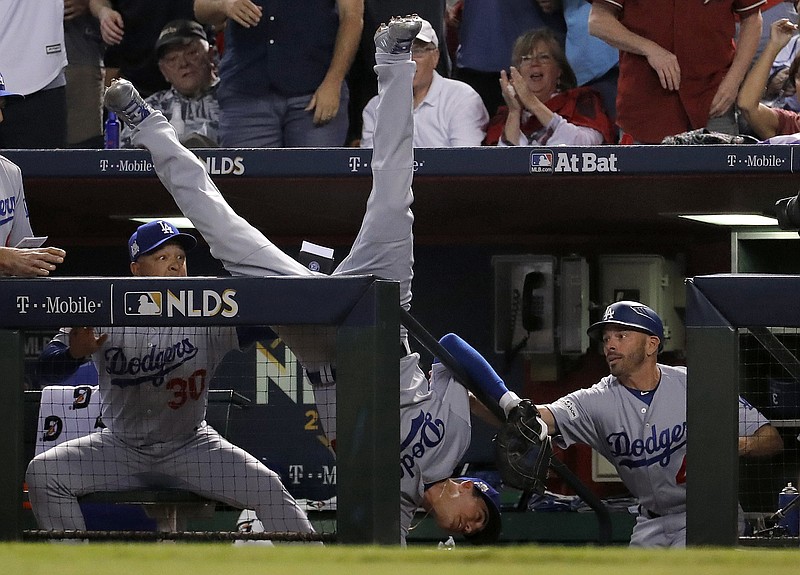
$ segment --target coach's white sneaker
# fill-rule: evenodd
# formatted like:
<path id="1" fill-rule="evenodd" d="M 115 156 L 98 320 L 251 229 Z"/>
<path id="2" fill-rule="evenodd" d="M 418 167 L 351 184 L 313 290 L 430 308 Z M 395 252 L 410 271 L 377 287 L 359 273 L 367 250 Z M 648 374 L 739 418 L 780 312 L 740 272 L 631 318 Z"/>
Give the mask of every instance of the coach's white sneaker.
<path id="1" fill-rule="evenodd" d="M 152 107 L 144 101 L 131 82 L 124 79 L 116 79 L 106 90 L 104 96 L 104 106 L 109 110 L 115 112 L 120 119 L 128 126 L 132 128 L 136 126 L 154 111 Z"/>
<path id="2" fill-rule="evenodd" d="M 387 54 L 406 54 L 410 52 L 413 40 L 419 32 L 422 26 L 422 20 L 418 15 L 415 14 L 402 17 L 392 17 L 388 25 L 382 23 L 374 35 L 374 40 L 377 52 Z"/>

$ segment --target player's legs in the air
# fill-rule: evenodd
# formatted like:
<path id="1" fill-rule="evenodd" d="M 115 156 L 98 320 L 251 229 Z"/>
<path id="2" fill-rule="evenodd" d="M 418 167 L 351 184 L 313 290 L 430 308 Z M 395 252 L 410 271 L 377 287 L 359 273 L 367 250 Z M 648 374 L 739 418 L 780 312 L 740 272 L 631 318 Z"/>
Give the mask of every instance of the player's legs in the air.
<path id="1" fill-rule="evenodd" d="M 154 468 L 159 474 L 170 476 L 179 481 L 180 487 L 239 508 L 254 509 L 267 531 L 283 531 L 309 533 L 315 531 L 306 515 L 283 485 L 280 476 L 247 452 L 224 439 L 209 425 L 199 430 L 195 439 L 170 453 L 166 453 Z"/>
<path id="2" fill-rule="evenodd" d="M 401 282 L 401 303 L 409 303 L 413 261 L 412 214 L 410 208 L 413 198 L 411 187 L 413 172 L 413 99 L 412 82 L 416 65 L 410 58 L 410 46 L 422 25 L 419 17 L 392 18 L 388 26 L 381 27 L 375 34 L 376 56 L 379 93 L 374 143 L 371 166 L 373 177 L 372 189 L 359 233 L 349 253 L 335 271 L 334 275 L 357 274 L 372 274 Z M 319 372 L 309 369 L 316 404 L 326 436 L 334 443 L 336 438 L 336 402 L 335 379 L 331 367 L 320 364 Z"/>
<path id="3" fill-rule="evenodd" d="M 133 121 L 125 123 L 134 128 L 133 143 L 150 151 L 156 173 L 163 184 L 172 195 L 184 215 L 190 219 L 210 246 L 211 253 L 234 275 L 264 276 L 269 275 L 310 275 L 314 273 L 281 251 L 257 230 L 230 208 L 209 176 L 203 163 L 179 142 L 174 130 L 160 111 L 151 111 L 145 116 L 135 113 Z M 106 91 L 104 102 L 107 108 L 118 113 L 125 119 L 126 110 L 136 107 L 126 102 L 137 101 L 138 94 L 129 82 L 115 81 Z"/>
<path id="4" fill-rule="evenodd" d="M 360 230 L 349 254 L 338 267 L 334 274 L 358 274 L 369 273 L 401 282 L 401 303 L 406 304 L 410 299 L 410 287 L 413 261 L 412 214 L 410 208 L 413 198 L 411 187 L 413 173 L 413 78 L 416 67 L 410 56 L 411 43 L 421 27 L 421 18 L 415 16 L 392 19 L 388 25 L 379 29 L 375 35 L 378 88 L 378 102 L 371 164 L 372 174 L 372 188 Z"/>
<path id="5" fill-rule="evenodd" d="M 78 496 L 98 491 L 119 491 L 140 488 L 145 485 L 137 478 L 139 473 L 149 468 L 150 462 L 142 453 L 129 449 L 108 431 L 104 430 L 62 443 L 36 456 L 28 465 L 26 477 L 32 509 L 40 530 L 85 530 L 85 522 L 78 501 Z"/>

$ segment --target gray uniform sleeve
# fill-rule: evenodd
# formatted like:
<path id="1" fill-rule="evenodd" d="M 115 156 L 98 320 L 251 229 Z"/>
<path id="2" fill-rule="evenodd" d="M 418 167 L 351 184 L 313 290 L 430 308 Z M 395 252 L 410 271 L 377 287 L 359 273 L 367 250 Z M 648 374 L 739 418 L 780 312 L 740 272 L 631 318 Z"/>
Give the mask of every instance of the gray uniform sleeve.
<path id="1" fill-rule="evenodd" d="M 754 435 L 759 428 L 770 423 L 770 421 L 740 395 L 739 400 L 738 414 L 739 420 L 738 431 L 739 437 L 746 437 Z"/>
<path id="2" fill-rule="evenodd" d="M 13 210 L 11 224 L 4 223 L 0 229 L 4 240 L 0 245 L 14 247 L 22 238 L 33 235 L 30 223 L 22 179 L 21 170 L 16 165 L 0 155 L 0 198 L 7 201 L 4 217 L 8 217 L 8 211 Z"/>

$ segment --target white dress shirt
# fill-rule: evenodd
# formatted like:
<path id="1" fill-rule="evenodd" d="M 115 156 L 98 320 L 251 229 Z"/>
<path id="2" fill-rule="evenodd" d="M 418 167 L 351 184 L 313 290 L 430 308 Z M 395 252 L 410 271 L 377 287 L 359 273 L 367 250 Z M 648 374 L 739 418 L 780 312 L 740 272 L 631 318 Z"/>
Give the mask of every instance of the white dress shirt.
<path id="1" fill-rule="evenodd" d="M 414 132 L 413 143 L 414 147 L 457 147 L 480 146 L 485 136 L 488 119 L 488 113 L 480 97 L 470 85 L 456 80 L 445 78 L 434 71 L 431 86 L 423 101 L 414 110 Z M 374 96 L 363 110 L 363 122 L 361 148 L 372 148 L 378 97 Z"/>

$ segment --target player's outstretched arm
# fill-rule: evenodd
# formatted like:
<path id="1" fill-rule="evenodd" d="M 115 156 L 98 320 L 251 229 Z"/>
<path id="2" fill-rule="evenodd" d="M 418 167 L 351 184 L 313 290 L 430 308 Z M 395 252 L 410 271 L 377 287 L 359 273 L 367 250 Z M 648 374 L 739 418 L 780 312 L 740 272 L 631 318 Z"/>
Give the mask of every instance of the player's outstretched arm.
<path id="1" fill-rule="evenodd" d="M 507 415 L 520 402 L 520 398 L 513 392 L 508 390 L 503 380 L 480 353 L 456 334 L 450 333 L 441 338 L 439 342 L 464 369 L 473 380 L 487 395 L 497 402 Z"/>
<path id="2" fill-rule="evenodd" d="M 22 248 L 0 247 L 0 275 L 24 277 L 40 277 L 47 276 L 56 269 L 57 264 L 62 264 L 67 253 L 63 250 L 55 247 L 37 248 Z"/>
<path id="3" fill-rule="evenodd" d="M 749 457 L 769 457 L 775 455 L 783 450 L 783 441 L 777 429 L 772 424 L 765 424 L 758 429 L 754 434 L 749 436 L 739 437 L 738 452 L 740 456 Z"/>

